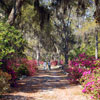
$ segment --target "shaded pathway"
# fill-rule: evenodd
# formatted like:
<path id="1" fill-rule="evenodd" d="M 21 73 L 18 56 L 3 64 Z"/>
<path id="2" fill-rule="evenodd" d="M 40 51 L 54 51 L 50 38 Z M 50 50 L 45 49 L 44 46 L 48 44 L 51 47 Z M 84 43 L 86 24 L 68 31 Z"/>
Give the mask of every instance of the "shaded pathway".
<path id="1" fill-rule="evenodd" d="M 16 88 L 13 90 L 12 91 L 14 92 L 4 95 L 4 99 L 0 99 L 3 100 L 89 100 L 85 95 L 84 97 L 82 93 L 81 92 L 81 87 L 79 86 L 69 85 L 69 83 L 67 79 L 68 79 L 67 75 L 64 75 L 62 71 L 59 69 L 55 69 L 57 70 L 45 71 L 42 70 L 40 71 L 34 76 L 25 78 L 25 79 L 18 81 L 18 88 Z"/>

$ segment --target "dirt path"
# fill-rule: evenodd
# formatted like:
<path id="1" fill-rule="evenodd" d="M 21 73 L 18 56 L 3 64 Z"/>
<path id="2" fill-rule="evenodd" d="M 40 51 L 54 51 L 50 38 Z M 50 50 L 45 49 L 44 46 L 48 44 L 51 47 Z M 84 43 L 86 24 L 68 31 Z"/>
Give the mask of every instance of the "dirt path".
<path id="1" fill-rule="evenodd" d="M 5 95 L 3 96 L 4 98 L 0 100 L 91 100 L 89 99 L 81 93 L 81 89 L 82 90 L 80 86 L 70 85 L 67 79 L 68 79 L 67 75 L 64 75 L 62 71 L 58 69 L 59 70 L 55 69 L 57 70 L 46 71 L 42 71 L 42 70 L 38 72 L 35 76 L 31 77 L 28 77 L 22 80 L 18 81 L 18 85 L 20 85 L 12 91 L 14 92 Z"/>

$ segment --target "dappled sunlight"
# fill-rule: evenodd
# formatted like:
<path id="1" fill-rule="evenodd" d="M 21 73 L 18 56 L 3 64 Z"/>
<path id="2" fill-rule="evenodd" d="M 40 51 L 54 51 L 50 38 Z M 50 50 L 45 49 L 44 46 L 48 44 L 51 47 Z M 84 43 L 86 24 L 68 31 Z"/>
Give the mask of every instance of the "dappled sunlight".
<path id="1" fill-rule="evenodd" d="M 78 99 L 79 97 L 83 95 L 81 91 L 83 89 L 79 87 L 81 86 L 79 86 L 74 84 L 71 85 L 68 80 L 68 76 L 63 73 L 62 70 L 58 69 L 57 70 L 53 70 L 49 71 L 39 70 L 39 72 L 37 72 L 35 76 L 33 76 L 27 77 L 21 80 L 19 80 L 17 81 L 18 85 L 16 88 L 12 89 L 12 92 L 5 95 L 4 96 L 8 98 L 7 100 L 9 100 L 10 97 L 11 98 L 15 98 L 13 97 L 19 98 L 23 97 L 24 99 L 24 97 L 29 98 L 24 100 L 29 100 L 55 100 L 61 100 L 61 98 L 63 98 L 63 100 L 67 100 L 68 99 L 64 99 L 65 98 L 69 98 L 68 100 L 73 100 L 74 99 L 69 99 L 72 98 L 71 95 L 74 97 L 76 95 Z M 61 95 L 58 94 L 60 93 Z M 84 98 L 83 96 L 82 98 Z"/>
<path id="2" fill-rule="evenodd" d="M 38 73 L 34 76 L 25 78 L 26 79 L 20 80 L 18 82 L 18 90 L 17 88 L 15 89 L 17 93 L 18 92 L 31 93 L 32 93 L 45 90 L 57 88 L 62 88 L 60 89 L 65 88 L 69 85 L 67 84 L 69 84 L 67 79 L 68 79 L 67 75 L 63 75 L 61 71 L 62 70 L 53 70 L 49 72 L 41 71 L 39 71 L 39 76 Z"/>

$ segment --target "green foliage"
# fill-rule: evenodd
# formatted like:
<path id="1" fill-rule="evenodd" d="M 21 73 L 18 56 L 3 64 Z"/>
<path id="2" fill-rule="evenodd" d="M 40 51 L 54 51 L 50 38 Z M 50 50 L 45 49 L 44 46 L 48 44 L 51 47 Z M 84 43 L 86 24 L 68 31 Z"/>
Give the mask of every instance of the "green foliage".
<path id="1" fill-rule="evenodd" d="M 82 27 L 77 30 L 77 34 L 79 34 L 81 38 L 81 42 L 80 49 L 84 49 L 84 52 L 88 55 L 95 56 L 95 47 L 96 39 L 95 35 L 97 35 L 95 33 L 97 32 L 96 29 L 97 31 L 97 26 L 96 19 L 95 21 L 92 17 L 91 21 L 90 21 L 86 19 L 85 20 L 82 24 Z M 98 43 L 98 55 L 100 58 L 100 52 L 99 47 L 100 49 L 100 43 Z M 100 34 L 98 33 L 98 37 L 98 42 L 100 42 Z M 98 32 L 100 32 L 99 31 L 98 29 Z M 90 15 L 92 15 L 91 13 Z"/>
<path id="2" fill-rule="evenodd" d="M 14 28 L 14 27 L 2 22 L 0 22 L 0 57 L 1 61 L 4 57 L 9 57 L 7 56 L 11 53 L 15 53 L 19 55 L 20 54 L 21 55 L 24 49 L 24 47 L 26 44 L 26 42 L 23 38 L 23 36 L 19 31 Z"/>
<path id="3" fill-rule="evenodd" d="M 72 58 L 76 56 L 77 58 L 78 54 L 85 52 L 87 55 L 91 56 L 95 56 L 95 41 L 96 43 L 95 37 L 95 33 L 93 32 L 86 32 L 88 33 L 84 34 L 84 39 L 80 41 L 79 42 L 79 47 L 77 42 L 76 46 L 74 46 L 74 49 L 70 51 L 69 55 L 70 59 L 74 59 Z M 100 43 L 98 43 L 98 55 L 100 58 Z M 100 42 L 100 35 L 98 32 L 98 42 Z M 86 35 L 86 36 L 85 37 L 85 35 Z"/>
<path id="4" fill-rule="evenodd" d="M 18 77 L 21 77 L 23 75 L 29 75 L 29 74 L 28 70 L 24 64 L 22 64 L 17 68 L 16 68 L 15 72 L 16 72 Z"/>
<path id="5" fill-rule="evenodd" d="M 71 61 L 74 57 L 78 57 L 78 55 L 85 52 L 84 48 L 76 48 L 72 50 L 71 50 L 69 54 L 69 58 Z"/>
<path id="6" fill-rule="evenodd" d="M 91 34 L 90 32 L 89 35 L 88 33 L 86 38 L 88 38 L 84 41 L 86 42 L 83 42 L 81 48 L 84 48 L 85 53 L 88 55 L 95 56 L 95 44 L 96 46 L 95 42 L 96 44 L 95 33 Z M 100 43 L 98 43 L 98 54 L 99 58 L 100 56 L 100 52 L 99 47 L 100 49 Z M 98 33 L 98 42 L 100 41 L 100 35 Z"/>

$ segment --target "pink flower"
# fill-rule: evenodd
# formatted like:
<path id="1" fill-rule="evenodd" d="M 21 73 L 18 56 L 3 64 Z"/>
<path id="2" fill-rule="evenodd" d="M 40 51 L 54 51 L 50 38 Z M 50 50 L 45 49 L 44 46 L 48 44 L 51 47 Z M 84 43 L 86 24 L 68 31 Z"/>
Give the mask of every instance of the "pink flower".
<path id="1" fill-rule="evenodd" d="M 91 95 L 91 99 L 94 99 L 93 95 L 92 97 Z"/>
<path id="2" fill-rule="evenodd" d="M 84 93 L 86 93 L 86 88 L 85 88 L 81 91 Z"/>

